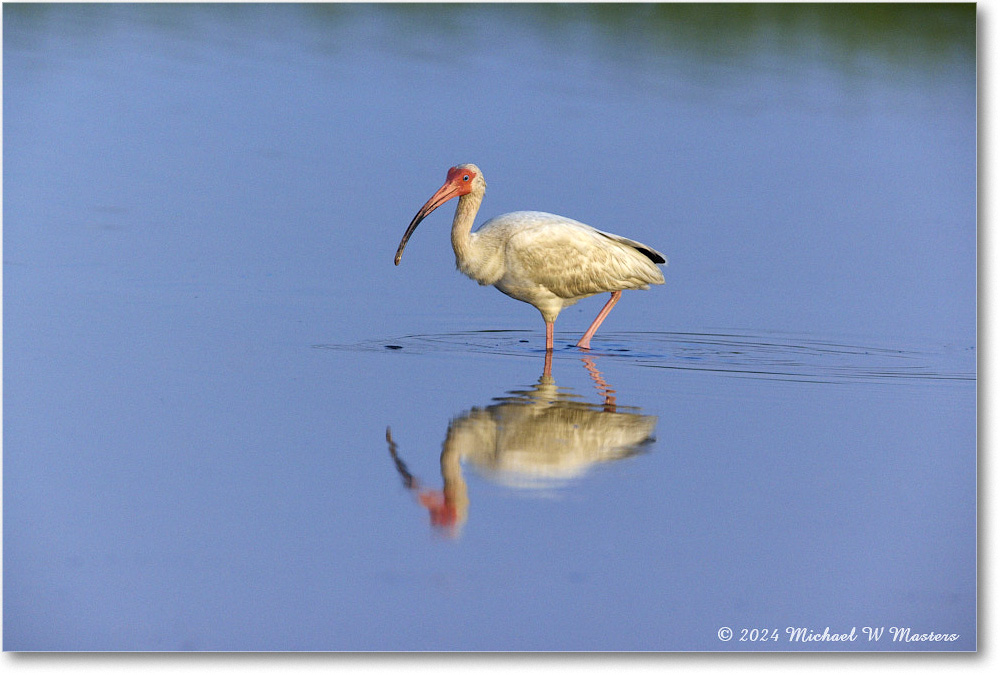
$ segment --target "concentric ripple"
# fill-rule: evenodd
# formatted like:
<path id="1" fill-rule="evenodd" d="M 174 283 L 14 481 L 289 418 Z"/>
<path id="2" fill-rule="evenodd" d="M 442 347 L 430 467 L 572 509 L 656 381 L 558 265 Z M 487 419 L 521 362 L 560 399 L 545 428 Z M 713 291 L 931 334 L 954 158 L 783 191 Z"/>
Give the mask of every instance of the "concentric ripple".
<path id="1" fill-rule="evenodd" d="M 622 332 L 605 334 L 595 341 L 589 355 L 613 358 L 641 367 L 713 372 L 730 376 L 813 382 L 892 382 L 927 381 L 976 382 L 976 349 L 974 345 L 856 342 L 803 335 L 775 333 L 736 333 Z M 537 358 L 544 353 L 542 336 L 532 331 L 497 330 L 411 335 L 347 344 L 322 344 L 315 348 L 345 351 L 376 351 L 413 354 L 450 353 L 479 353 Z M 582 353 L 570 342 L 557 337 L 554 358 L 578 358 Z"/>

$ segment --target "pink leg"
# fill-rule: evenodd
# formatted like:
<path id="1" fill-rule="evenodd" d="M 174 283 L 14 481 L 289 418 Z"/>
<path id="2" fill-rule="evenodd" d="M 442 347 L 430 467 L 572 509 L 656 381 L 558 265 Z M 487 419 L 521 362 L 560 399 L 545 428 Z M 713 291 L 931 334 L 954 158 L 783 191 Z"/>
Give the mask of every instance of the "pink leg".
<path id="1" fill-rule="evenodd" d="M 589 349 L 591 339 L 601 324 L 621 297 L 621 291 L 613 291 L 610 299 L 602 309 L 586 332 L 578 342 L 576 346 L 583 349 Z"/>
<path id="2" fill-rule="evenodd" d="M 554 347 L 554 322 L 546 322 L 546 350 L 550 352 Z"/>
<path id="3" fill-rule="evenodd" d="M 616 403 L 615 390 L 611 388 L 604 379 L 602 374 L 597 368 L 592 356 L 586 356 L 582 359 L 586 369 L 588 370 L 597 389 L 604 397 L 604 410 L 607 412 L 616 412 Z"/>

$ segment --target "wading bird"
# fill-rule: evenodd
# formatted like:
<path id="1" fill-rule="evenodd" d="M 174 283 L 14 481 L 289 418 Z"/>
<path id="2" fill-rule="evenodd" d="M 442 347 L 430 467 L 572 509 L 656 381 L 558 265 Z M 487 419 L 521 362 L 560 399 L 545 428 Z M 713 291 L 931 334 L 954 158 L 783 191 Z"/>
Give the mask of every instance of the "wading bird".
<path id="1" fill-rule="evenodd" d="M 649 284 L 664 284 L 664 276 L 657 266 L 667 262 L 661 253 L 639 242 L 599 230 L 571 219 L 543 212 L 521 211 L 504 214 L 487 221 L 475 232 L 470 231 L 487 187 L 482 172 L 475 164 L 463 164 L 450 168 L 444 184 L 420 209 L 404 233 L 395 256 L 395 264 L 399 265 L 404 248 L 418 225 L 427 215 L 452 198 L 459 197 L 453 223 L 451 236 L 458 270 L 483 285 L 492 285 L 506 295 L 532 305 L 540 311 L 546 326 L 546 350 L 553 350 L 554 322 L 562 309 L 584 298 L 609 291 L 612 296 L 575 346 L 589 350 L 591 338 L 619 299 L 624 289 L 649 289 Z"/>
<path id="2" fill-rule="evenodd" d="M 437 490 L 417 479 L 400 456 L 390 429 L 385 429 L 388 450 L 405 487 L 429 513 L 432 525 L 443 534 L 457 538 L 469 515 L 470 497 L 463 469 L 472 468 L 481 478 L 516 489 L 547 491 L 567 487 L 597 466 L 643 454 L 653 440 L 658 418 L 631 406 L 620 406 L 591 355 L 582 356 L 582 361 L 604 402 L 591 403 L 568 388 L 558 386 L 552 376 L 549 350 L 543 374 L 534 385 L 509 391 L 484 406 L 477 406 L 451 419 L 439 458 L 444 489 Z"/>

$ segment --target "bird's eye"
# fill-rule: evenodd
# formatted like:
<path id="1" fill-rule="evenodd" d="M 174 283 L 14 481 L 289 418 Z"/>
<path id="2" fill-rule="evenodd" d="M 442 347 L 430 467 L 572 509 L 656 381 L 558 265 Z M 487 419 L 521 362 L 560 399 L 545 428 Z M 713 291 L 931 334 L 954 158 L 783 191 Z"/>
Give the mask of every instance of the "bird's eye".
<path id="1" fill-rule="evenodd" d="M 463 181 L 468 181 L 470 180 L 470 176 L 467 174 L 463 176 Z"/>

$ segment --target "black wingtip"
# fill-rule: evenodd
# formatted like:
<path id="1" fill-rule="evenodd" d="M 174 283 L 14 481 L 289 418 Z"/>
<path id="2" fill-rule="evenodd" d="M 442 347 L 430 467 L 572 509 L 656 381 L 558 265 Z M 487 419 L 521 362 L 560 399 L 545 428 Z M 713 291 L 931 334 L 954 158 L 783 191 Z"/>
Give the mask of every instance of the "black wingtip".
<path id="1" fill-rule="evenodd" d="M 648 249 L 640 247 L 636 247 L 636 251 L 637 250 L 648 258 L 656 264 L 662 264 L 666 263 L 666 259 L 661 255 L 655 251 Z"/>

